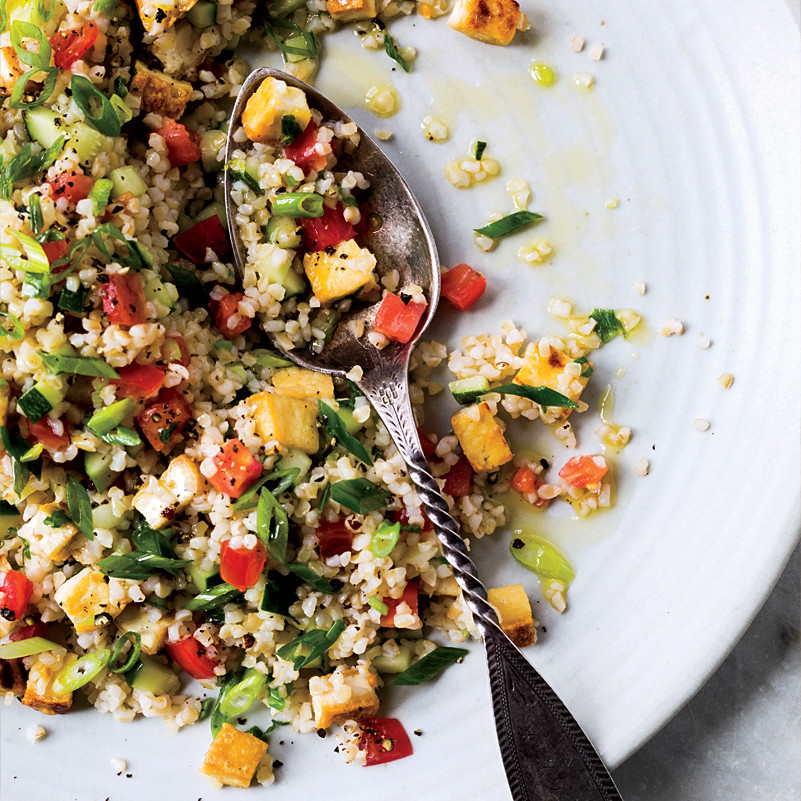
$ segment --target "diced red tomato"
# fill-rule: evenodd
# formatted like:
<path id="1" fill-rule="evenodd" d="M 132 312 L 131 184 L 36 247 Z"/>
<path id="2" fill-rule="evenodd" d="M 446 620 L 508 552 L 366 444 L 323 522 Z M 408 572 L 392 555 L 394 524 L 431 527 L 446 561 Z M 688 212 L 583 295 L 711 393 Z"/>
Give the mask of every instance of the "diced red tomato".
<path id="1" fill-rule="evenodd" d="M 410 525 L 410 522 L 406 507 L 403 508 L 392 513 L 392 521 L 401 523 L 401 525 Z M 423 518 L 422 532 L 428 532 L 433 531 L 434 527 L 433 523 L 426 514 L 425 511 L 421 510 Z"/>
<path id="2" fill-rule="evenodd" d="M 50 44 L 53 50 L 54 65 L 62 69 L 69 69 L 73 64 L 84 56 L 95 43 L 98 35 L 98 29 L 96 24 L 91 21 L 82 26 L 65 30 L 58 30 L 50 39 Z"/>
<path id="3" fill-rule="evenodd" d="M 301 218 L 303 244 L 307 251 L 318 251 L 337 246 L 340 242 L 356 238 L 356 229 L 344 218 L 344 206 L 339 202 L 334 208 L 325 207 L 323 215 L 318 218 Z"/>
<path id="4" fill-rule="evenodd" d="M 162 360 L 168 364 L 176 362 L 187 368 L 190 363 L 190 355 L 188 345 L 182 336 L 178 334 L 171 334 L 166 337 L 162 350 Z"/>
<path id="5" fill-rule="evenodd" d="M 419 426 L 417 430 L 425 458 L 429 461 L 436 460 L 436 443 L 432 440 L 428 434 L 423 431 Z"/>
<path id="6" fill-rule="evenodd" d="M 235 547 L 230 546 L 231 539 L 226 539 L 221 544 L 220 577 L 230 585 L 243 592 L 257 583 L 266 562 L 267 552 L 261 541 L 257 541 L 255 548 Z"/>
<path id="7" fill-rule="evenodd" d="M 411 614 L 418 615 L 419 594 L 417 581 L 408 581 L 400 598 L 383 597 L 382 601 L 387 605 L 387 613 L 381 616 L 380 625 L 386 627 L 391 627 L 395 626 L 395 613 L 398 606 L 402 603 L 408 604 Z"/>
<path id="8" fill-rule="evenodd" d="M 327 561 L 331 557 L 338 556 L 352 549 L 353 532 L 349 529 L 344 520 L 324 521 L 319 524 L 317 530 L 318 542 L 320 555 L 323 561 Z"/>
<path id="9" fill-rule="evenodd" d="M 7 621 L 19 620 L 24 617 L 33 589 L 33 583 L 21 572 L 11 569 L 6 572 L 4 581 L 0 589 L 0 615 Z"/>
<path id="10" fill-rule="evenodd" d="M 358 746 L 359 750 L 365 752 L 365 766 L 369 766 L 391 762 L 412 755 L 413 749 L 408 735 L 400 722 L 393 718 L 368 718 L 361 721 L 362 735 Z"/>
<path id="11" fill-rule="evenodd" d="M 44 637 L 48 631 L 49 624 L 40 621 L 31 625 L 19 627 L 12 632 L 9 636 L 9 640 L 14 642 L 35 637 Z"/>
<path id="12" fill-rule="evenodd" d="M 444 492 L 456 498 L 468 496 L 472 490 L 473 471 L 466 457 L 461 456 L 457 462 L 453 465 L 445 476 Z"/>
<path id="13" fill-rule="evenodd" d="M 116 273 L 106 277 L 108 281 L 101 284 L 101 293 L 104 310 L 108 316 L 110 323 L 125 326 L 130 326 L 146 323 L 145 306 L 145 299 L 140 273 L 134 273 L 122 274 Z"/>
<path id="14" fill-rule="evenodd" d="M 237 498 L 251 485 L 259 478 L 262 472 L 262 465 L 251 453 L 239 439 L 232 439 L 227 441 L 222 450 L 213 458 L 213 462 L 217 468 L 217 472 L 208 479 L 215 488 L 232 498 Z"/>
<path id="15" fill-rule="evenodd" d="M 111 382 L 119 387 L 121 396 L 137 399 L 144 399 L 155 397 L 161 388 L 165 373 L 164 369 L 153 365 L 133 363 L 116 369 L 120 377 Z"/>
<path id="16" fill-rule="evenodd" d="M 217 327 L 221 334 L 228 339 L 233 339 L 248 329 L 252 323 L 252 318 L 243 315 L 238 312 L 238 305 L 244 297 L 244 292 L 230 293 L 215 301 L 210 301 L 210 307 Z"/>
<path id="17" fill-rule="evenodd" d="M 201 159 L 200 138 L 198 134 L 168 117 L 164 117 L 161 127 L 155 132 L 165 139 L 170 162 L 173 167 L 180 167 Z"/>
<path id="18" fill-rule="evenodd" d="M 218 662 L 207 655 L 205 647 L 192 636 L 176 642 L 167 644 L 166 649 L 170 657 L 187 673 L 195 679 L 211 679 L 215 677 L 215 672 Z"/>
<path id="19" fill-rule="evenodd" d="M 63 450 L 70 446 L 70 437 L 68 429 L 63 419 L 54 419 L 46 415 L 36 423 L 28 423 L 29 432 L 34 438 L 46 448 L 54 450 Z"/>
<path id="20" fill-rule="evenodd" d="M 484 293 L 486 288 L 486 279 L 483 275 L 466 264 L 460 264 L 442 274 L 441 279 L 441 294 L 451 302 L 459 311 L 465 311 L 472 307 L 481 297 Z"/>
<path id="21" fill-rule="evenodd" d="M 412 338 L 427 307 L 427 302 L 420 303 L 412 301 L 405 303 L 399 296 L 388 292 L 384 297 L 375 318 L 374 329 L 392 341 L 406 344 Z"/>
<path id="22" fill-rule="evenodd" d="M 205 263 L 208 248 L 221 260 L 225 260 L 230 254 L 230 249 L 227 233 L 217 215 L 214 214 L 174 237 L 173 242 L 176 248 L 188 259 L 197 265 Z"/>
<path id="23" fill-rule="evenodd" d="M 77 171 L 64 172 L 49 182 L 51 190 L 51 194 L 56 201 L 61 198 L 66 198 L 69 204 L 73 205 L 77 204 L 80 200 L 87 198 L 94 184 L 94 179 Z"/>
<path id="24" fill-rule="evenodd" d="M 598 483 L 608 471 L 609 467 L 602 455 L 582 455 L 571 458 L 559 471 L 559 476 L 578 488 L 587 488 Z"/>
<path id="25" fill-rule="evenodd" d="M 318 171 L 325 168 L 328 156 L 318 153 L 315 146 L 317 139 L 318 127 L 312 119 L 302 133 L 284 149 L 284 156 L 291 160 L 306 173 L 312 170 Z"/>
<path id="26" fill-rule="evenodd" d="M 530 494 L 536 491 L 537 481 L 535 472 L 529 466 L 522 466 L 517 469 L 512 478 L 511 483 L 512 488 L 522 494 Z"/>
<path id="27" fill-rule="evenodd" d="M 162 452 L 170 449 L 181 438 L 184 427 L 194 416 L 191 408 L 182 395 L 173 388 L 162 389 L 155 402 L 147 406 L 144 410 L 136 419 L 143 433 L 152 447 L 157 451 Z"/>
<path id="28" fill-rule="evenodd" d="M 40 244 L 46 255 L 51 266 L 57 261 L 65 257 L 68 252 L 68 245 L 65 239 L 59 240 L 49 240 Z M 65 264 L 54 272 L 58 272 L 62 269 L 66 268 Z"/>

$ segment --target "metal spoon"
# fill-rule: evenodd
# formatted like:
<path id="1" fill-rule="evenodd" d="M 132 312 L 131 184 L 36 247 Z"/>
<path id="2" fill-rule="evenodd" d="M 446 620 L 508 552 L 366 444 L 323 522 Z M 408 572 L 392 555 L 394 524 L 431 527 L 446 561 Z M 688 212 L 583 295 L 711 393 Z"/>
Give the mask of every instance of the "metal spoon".
<path id="1" fill-rule="evenodd" d="M 362 368 L 362 376 L 356 382 L 390 432 L 435 529 L 484 640 L 500 751 L 514 801 L 613 801 L 620 798 L 609 773 L 580 726 L 546 682 L 501 630 L 495 609 L 487 602 L 487 595 L 435 479 L 431 474 L 416 431 L 409 395 L 408 368 L 412 348 L 433 317 L 440 296 L 440 274 L 435 242 L 420 206 L 397 169 L 362 130 L 355 153 L 342 157 L 338 163 L 365 175 L 371 182 L 370 195 L 361 206 L 362 214 L 378 214 L 383 221 L 380 228 L 363 236 L 363 243 L 376 257 L 380 273 L 398 270 L 400 286 L 418 284 L 428 300 L 427 312 L 413 340 L 406 344 L 392 344 L 380 351 L 363 337 L 357 339 L 348 323 L 358 317 L 369 331 L 379 304 L 344 313 L 330 342 L 317 354 L 308 348 L 286 351 L 273 342 L 289 358 L 302 367 L 342 377 L 356 365 Z M 237 148 L 234 138 L 245 103 L 266 77 L 275 77 L 305 92 L 311 107 L 318 109 L 326 120 L 351 121 L 347 115 L 318 91 L 291 75 L 275 69 L 263 68 L 253 71 L 242 86 L 235 104 L 226 147 L 226 162 Z M 236 208 L 232 200 L 230 171 L 225 172 L 225 203 L 237 277 L 242 282 L 245 270 L 243 247 L 236 222 Z"/>

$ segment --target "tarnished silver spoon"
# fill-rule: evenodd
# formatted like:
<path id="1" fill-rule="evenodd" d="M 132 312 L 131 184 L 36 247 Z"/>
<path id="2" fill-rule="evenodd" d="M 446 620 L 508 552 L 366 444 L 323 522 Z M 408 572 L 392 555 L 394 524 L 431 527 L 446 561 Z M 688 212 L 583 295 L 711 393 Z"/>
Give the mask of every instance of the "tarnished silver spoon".
<path id="1" fill-rule="evenodd" d="M 286 356 L 302 367 L 344 378 L 355 365 L 361 367 L 362 375 L 356 382 L 390 432 L 435 529 L 485 643 L 498 740 L 509 785 L 514 801 L 613 801 L 621 798 L 604 764 L 575 719 L 546 682 L 501 630 L 495 609 L 487 602 L 487 595 L 446 502 L 431 474 L 417 434 L 409 395 L 408 368 L 412 348 L 432 319 L 440 296 L 440 271 L 435 243 L 421 207 L 397 169 L 361 129 L 360 142 L 354 153 L 341 158 L 339 164 L 365 175 L 372 182 L 369 197 L 360 207 L 363 214 L 377 213 L 383 222 L 378 230 L 367 232 L 362 240 L 376 257 L 379 274 L 398 270 L 400 286 L 415 284 L 422 288 L 428 301 L 425 316 L 411 342 L 377 349 L 363 337 L 357 338 L 348 322 L 359 317 L 369 331 L 379 303 L 344 313 L 329 343 L 317 354 L 306 348 L 286 351 L 273 341 Z M 318 109 L 326 120 L 352 120 L 319 91 L 290 75 L 276 69 L 260 68 L 251 73 L 242 86 L 235 103 L 226 146 L 226 163 L 238 145 L 233 139 L 246 103 L 264 79 L 272 76 L 304 91 L 311 107 Z M 225 204 L 237 278 L 242 282 L 246 267 L 231 191 L 232 177 L 225 171 Z"/>

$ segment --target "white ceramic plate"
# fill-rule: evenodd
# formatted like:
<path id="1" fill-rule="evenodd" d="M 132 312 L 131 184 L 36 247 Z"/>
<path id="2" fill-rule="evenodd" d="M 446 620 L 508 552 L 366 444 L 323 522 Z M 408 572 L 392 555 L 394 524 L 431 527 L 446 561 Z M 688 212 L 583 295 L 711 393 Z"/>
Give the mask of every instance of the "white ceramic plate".
<path id="1" fill-rule="evenodd" d="M 617 765 L 649 738 L 702 684 L 740 636 L 774 583 L 797 537 L 799 454 L 799 139 L 798 26 L 781 0 L 658 2 L 538 4 L 523 0 L 533 28 L 507 49 L 484 46 L 452 32 L 443 20 L 404 19 L 390 25 L 396 39 L 419 50 L 412 74 L 404 75 L 380 52 L 364 51 L 349 31 L 324 41 L 326 56 L 317 85 L 353 114 L 367 132 L 386 127 L 396 134 L 385 146 L 421 199 L 436 235 L 444 265 L 467 261 L 489 276 L 487 300 L 465 316 L 445 309 L 433 334 L 454 344 L 464 334 L 494 330 L 509 316 L 535 336 L 565 331 L 545 310 L 554 295 L 569 298 L 579 308 L 632 307 L 645 314 L 645 333 L 603 348 L 587 396 L 592 408 L 578 427 L 580 450 L 597 452 L 595 403 L 608 383 L 616 387 L 615 421 L 632 426 L 632 441 L 616 461 L 618 508 L 577 526 L 568 520 L 527 518 L 524 523 L 557 539 L 579 569 L 564 617 L 540 602 L 541 642 L 526 653 L 576 715 L 611 767 Z M 384 691 L 385 709 L 414 731 L 415 758 L 368 770 L 345 765 L 333 751 L 335 739 L 273 734 L 271 749 L 283 763 L 276 785 L 259 796 L 349 798 L 509 798 L 495 740 L 482 652 L 478 646 L 469 658 L 426 687 Z M 172 736 L 158 720 L 122 725 L 84 709 L 56 721 L 15 705 L 3 710 L 0 793 L 4 799 L 218 799 L 196 772 L 210 738 L 205 724 Z M 504 183 L 513 176 L 527 179 L 533 190 L 532 208 L 548 217 L 538 228 L 509 239 L 490 255 L 477 251 L 470 229 L 484 223 L 487 212 L 512 210 Z M 465 192 L 456 190 L 442 176 L 445 162 L 462 154 L 475 136 L 489 141 L 489 151 L 502 165 L 502 176 Z M 475 549 L 486 583 L 523 581 L 536 598 L 536 581 L 507 557 L 508 532 Z M 390 81 L 402 96 L 402 112 L 387 121 L 358 109 L 368 86 Z M 532 268 L 516 259 L 516 248 L 540 236 L 555 247 L 552 261 Z M 535 425 L 523 430 L 527 447 L 559 463 L 568 458 Z M 432 112 L 448 123 L 452 137 L 442 145 L 424 141 L 419 121 Z M 534 60 L 552 64 L 560 78 L 550 90 L 535 85 L 526 72 Z M 657 331 L 669 316 L 684 322 L 685 335 L 664 339 Z M 32 724 L 43 724 L 50 734 L 34 746 L 24 736 Z M 585 92 L 570 80 L 580 71 L 594 75 L 595 87 Z M 638 478 L 630 468 L 641 456 L 651 460 L 650 475 Z M 116 777 L 109 758 L 126 758 L 129 770 Z M 724 391 L 715 380 L 724 371 L 735 375 L 732 388 Z M 586 38 L 587 48 L 577 55 L 569 46 L 574 34 Z M 606 49 L 602 61 L 591 60 L 588 49 L 602 43 Z M 696 417 L 711 421 L 704 434 L 692 428 Z M 697 347 L 701 336 L 712 341 L 709 350 Z M 634 290 L 640 280 L 648 286 L 644 297 Z"/>

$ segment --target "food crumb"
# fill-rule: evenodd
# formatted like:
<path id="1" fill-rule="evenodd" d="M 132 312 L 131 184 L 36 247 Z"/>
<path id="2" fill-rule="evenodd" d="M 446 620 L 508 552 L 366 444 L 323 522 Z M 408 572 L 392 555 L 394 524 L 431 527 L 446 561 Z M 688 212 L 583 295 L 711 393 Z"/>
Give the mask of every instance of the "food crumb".
<path id="1" fill-rule="evenodd" d="M 697 346 L 698 348 L 704 350 L 711 348 L 711 340 L 702 334 L 698 337 Z"/>
<path id="2" fill-rule="evenodd" d="M 548 312 L 555 317 L 566 319 L 572 314 L 573 306 L 571 302 L 562 298 L 552 298 L 548 305 Z"/>
<path id="3" fill-rule="evenodd" d="M 660 332 L 662 336 L 681 335 L 684 331 L 683 323 L 675 318 L 667 318 L 663 323 Z"/>
<path id="4" fill-rule="evenodd" d="M 589 50 L 588 54 L 592 60 L 598 61 L 602 59 L 604 55 L 605 49 L 603 45 L 597 45 Z"/>
<path id="5" fill-rule="evenodd" d="M 645 282 L 635 282 L 634 287 L 636 292 L 640 295 L 644 295 L 646 292 L 646 286 Z"/>
<path id="6" fill-rule="evenodd" d="M 357 382 L 361 380 L 363 376 L 363 369 L 359 365 L 355 365 L 346 375 L 346 378 L 352 381 Z"/>
<path id="7" fill-rule="evenodd" d="M 449 137 L 449 131 L 445 123 L 440 119 L 431 115 L 427 115 L 421 122 L 421 129 L 426 140 L 434 142 L 445 142 Z"/>
<path id="8" fill-rule="evenodd" d="M 122 774 L 126 770 L 127 766 L 126 761 L 120 758 L 111 758 L 110 762 L 114 771 L 115 771 L 118 776 Z"/>
<path id="9" fill-rule="evenodd" d="M 615 197 L 611 197 L 606 199 L 604 206 L 608 209 L 614 209 L 618 207 L 619 203 L 618 199 Z"/>
<path id="10" fill-rule="evenodd" d="M 419 729 L 417 729 L 413 732 L 415 736 L 422 736 L 422 731 Z"/>
<path id="11" fill-rule="evenodd" d="M 591 88 L 594 84 L 594 77 L 590 74 L 585 72 L 583 73 L 578 73 L 573 75 L 572 79 L 574 84 L 580 88 L 587 89 Z"/>
<path id="12" fill-rule="evenodd" d="M 570 44 L 571 50 L 576 53 L 581 52 L 585 45 L 585 40 L 580 35 L 576 35 L 572 37 Z"/>
<path id="13" fill-rule="evenodd" d="M 710 423 L 708 420 L 701 418 L 696 418 L 693 422 L 693 427 L 696 431 L 703 432 L 707 431 L 710 427 Z"/>
<path id="14" fill-rule="evenodd" d="M 38 725 L 34 725 L 29 727 L 27 731 L 27 738 L 31 743 L 36 742 L 42 739 L 47 735 L 47 731 L 42 726 Z"/>
<path id="15" fill-rule="evenodd" d="M 642 476 L 646 476 L 649 471 L 649 460 L 644 457 L 636 461 L 632 467 L 633 471 L 636 475 Z"/>
<path id="16" fill-rule="evenodd" d="M 731 387 L 733 383 L 734 377 L 731 373 L 722 373 L 717 379 L 718 384 L 725 389 L 727 389 Z"/>
<path id="17" fill-rule="evenodd" d="M 382 141 L 388 141 L 393 136 L 392 132 L 386 129 L 375 129 L 374 134 L 376 138 Z"/>

